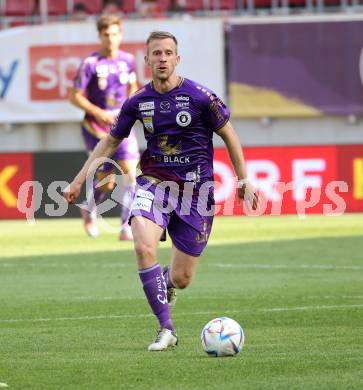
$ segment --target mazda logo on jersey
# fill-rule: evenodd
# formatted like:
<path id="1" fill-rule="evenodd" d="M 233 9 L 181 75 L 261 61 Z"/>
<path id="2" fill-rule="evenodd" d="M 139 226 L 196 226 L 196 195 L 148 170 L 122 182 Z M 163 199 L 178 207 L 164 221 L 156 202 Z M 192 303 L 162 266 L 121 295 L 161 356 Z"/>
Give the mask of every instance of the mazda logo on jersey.
<path id="1" fill-rule="evenodd" d="M 163 110 L 169 110 L 170 108 L 170 103 L 167 101 L 162 101 L 160 104 L 160 108 Z"/>
<path id="2" fill-rule="evenodd" d="M 188 126 L 191 122 L 191 118 L 192 120 L 190 113 L 186 111 L 181 111 L 177 114 L 176 119 L 176 121 L 179 126 L 184 127 Z"/>

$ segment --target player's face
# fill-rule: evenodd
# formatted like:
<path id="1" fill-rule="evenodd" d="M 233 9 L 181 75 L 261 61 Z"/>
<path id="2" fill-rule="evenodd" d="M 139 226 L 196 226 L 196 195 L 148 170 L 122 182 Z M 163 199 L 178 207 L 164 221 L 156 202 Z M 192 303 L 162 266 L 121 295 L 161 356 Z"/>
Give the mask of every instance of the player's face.
<path id="1" fill-rule="evenodd" d="M 180 57 L 177 53 L 177 49 L 174 41 L 170 38 L 163 39 L 156 39 L 151 41 L 148 46 L 147 51 L 147 55 L 144 57 L 146 62 L 151 68 L 153 79 L 166 80 L 174 73 L 176 67 L 180 60 Z"/>
<path id="2" fill-rule="evenodd" d="M 119 26 L 115 24 L 103 29 L 100 33 L 99 35 L 102 49 L 112 52 L 117 50 L 122 40 L 122 33 Z"/>

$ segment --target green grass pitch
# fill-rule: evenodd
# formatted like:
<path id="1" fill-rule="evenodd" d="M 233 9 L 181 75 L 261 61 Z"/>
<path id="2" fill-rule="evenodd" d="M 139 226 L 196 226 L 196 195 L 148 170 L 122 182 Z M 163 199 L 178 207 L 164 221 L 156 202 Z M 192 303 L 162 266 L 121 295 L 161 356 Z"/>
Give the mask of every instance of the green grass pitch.
<path id="1" fill-rule="evenodd" d="M 177 348 L 163 352 L 149 352 L 145 349 L 154 338 L 157 324 L 145 300 L 135 268 L 132 243 L 118 242 L 116 233 L 104 231 L 98 239 L 92 240 L 84 235 L 80 220 L 38 220 L 33 226 L 21 221 L 0 221 L 0 383 L 7 384 L 9 389 L 122 389 L 126 390 L 267 389 L 363 389 L 363 214 L 348 214 L 340 217 L 309 216 L 304 219 L 292 216 L 247 218 L 216 218 L 211 240 L 201 259 L 195 279 L 189 288 L 180 292 L 172 315 L 181 341 Z M 199 338 L 202 326 L 214 317 L 226 315 L 242 324 L 245 334 L 245 347 L 238 356 L 231 358 L 210 358 L 203 352 Z M 163 266 L 169 259 L 169 243 L 161 244 L 159 261 Z M 110 220 L 115 228 L 119 222 Z"/>

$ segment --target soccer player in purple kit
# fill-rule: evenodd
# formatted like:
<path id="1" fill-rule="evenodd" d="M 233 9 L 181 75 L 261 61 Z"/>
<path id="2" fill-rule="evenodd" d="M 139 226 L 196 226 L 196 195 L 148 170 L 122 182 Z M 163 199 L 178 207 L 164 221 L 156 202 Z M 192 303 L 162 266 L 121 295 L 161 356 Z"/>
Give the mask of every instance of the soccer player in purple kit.
<path id="1" fill-rule="evenodd" d="M 108 135 L 110 127 L 127 97 L 138 89 L 135 71 L 135 63 L 133 55 L 118 49 L 122 39 L 121 21 L 119 17 L 107 15 L 99 18 L 97 22 L 97 28 L 100 40 L 100 50 L 91 54 L 84 59 L 76 75 L 73 88 L 70 95 L 70 101 L 75 105 L 85 111 L 85 116 L 82 122 L 82 133 L 88 153 L 92 151 L 101 139 Z M 129 136 L 119 145 L 112 157 L 119 165 L 124 175 L 125 181 L 121 212 L 121 226 L 120 239 L 125 240 L 132 239 L 131 229 L 128 223 L 129 213 L 136 182 L 136 168 L 139 157 L 138 145 L 135 135 L 132 130 Z M 113 167 L 112 163 L 104 163 L 96 172 L 93 184 L 93 196 L 81 211 L 85 229 L 88 235 L 92 237 L 98 236 L 98 231 L 96 223 L 96 217 L 97 205 L 103 201 L 107 191 L 112 190 L 114 184 L 112 177 Z M 100 185 L 103 180 L 107 184 Z"/>
<path id="2" fill-rule="evenodd" d="M 127 137 L 135 121 L 139 119 L 143 124 L 147 147 L 141 158 L 140 166 L 142 173 L 137 179 L 137 187 L 130 218 L 133 235 L 138 271 L 147 300 L 160 325 L 156 340 L 148 346 L 149 351 L 160 351 L 176 345 L 178 340 L 170 314 L 170 306 L 175 298 L 175 289 L 184 289 L 190 284 L 197 267 L 198 259 L 207 243 L 213 220 L 213 151 L 212 137 L 214 132 L 221 136 L 227 147 L 238 181 L 238 197 L 245 202 L 248 208 L 256 209 L 258 205 L 258 194 L 247 178 L 245 163 L 239 139 L 229 120 L 229 110 L 213 92 L 197 83 L 176 74 L 176 67 L 180 60 L 177 49 L 177 39 L 169 32 L 152 32 L 148 38 L 145 60 L 152 70 L 152 81 L 137 92 L 126 101 L 109 135 L 101 141 L 73 181 L 65 191 L 64 196 L 69 203 L 74 203 L 87 176 L 87 172 L 95 159 L 112 154 L 122 140 Z M 170 267 L 161 268 L 157 260 L 157 250 L 159 241 L 166 228 L 172 241 L 172 251 Z"/>

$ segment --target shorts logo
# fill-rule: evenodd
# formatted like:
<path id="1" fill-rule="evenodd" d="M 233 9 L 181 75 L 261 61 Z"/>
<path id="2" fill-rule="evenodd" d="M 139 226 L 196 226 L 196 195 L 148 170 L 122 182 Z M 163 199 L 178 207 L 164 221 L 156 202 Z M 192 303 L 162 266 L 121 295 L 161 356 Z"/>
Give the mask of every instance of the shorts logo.
<path id="1" fill-rule="evenodd" d="M 152 117 L 143 117 L 142 119 L 145 129 L 150 133 L 154 133 L 154 129 L 153 124 Z"/>
<path id="2" fill-rule="evenodd" d="M 177 114 L 176 119 L 176 121 L 179 126 L 184 127 L 188 126 L 191 122 L 191 118 L 192 120 L 190 113 L 186 111 L 181 111 Z"/>
<path id="3" fill-rule="evenodd" d="M 154 101 L 149 101 L 151 102 L 147 102 L 139 103 L 139 110 L 142 111 L 147 110 L 151 110 L 155 109 L 155 106 Z"/>
<path id="4" fill-rule="evenodd" d="M 196 241 L 199 243 L 203 242 L 207 242 L 208 240 L 209 235 L 208 230 L 208 226 L 206 222 L 204 222 L 203 225 L 203 231 L 197 233 Z"/>
<path id="5" fill-rule="evenodd" d="M 138 189 L 135 195 L 135 197 L 133 203 L 131 207 L 132 210 L 143 210 L 147 212 L 150 212 L 154 198 L 154 194 L 149 191 L 146 191 L 142 189 Z"/>

